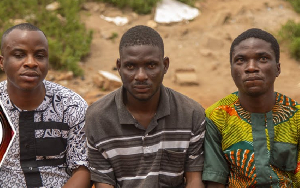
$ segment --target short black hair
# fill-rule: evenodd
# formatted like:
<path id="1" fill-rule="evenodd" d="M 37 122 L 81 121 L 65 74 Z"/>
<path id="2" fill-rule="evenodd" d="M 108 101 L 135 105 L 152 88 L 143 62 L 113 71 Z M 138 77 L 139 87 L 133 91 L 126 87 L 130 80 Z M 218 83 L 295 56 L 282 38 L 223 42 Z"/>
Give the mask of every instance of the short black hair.
<path id="1" fill-rule="evenodd" d="M 232 54 L 235 46 L 236 46 L 241 42 L 249 38 L 256 38 L 261 39 L 271 44 L 271 47 L 275 53 L 276 63 L 279 63 L 280 55 L 280 48 L 277 39 L 271 34 L 261 29 L 257 28 L 252 28 L 250 29 L 249 29 L 240 34 L 239 36 L 235 38 L 231 45 L 230 52 L 230 63 L 232 63 Z"/>
<path id="2" fill-rule="evenodd" d="M 164 44 L 162 39 L 158 32 L 153 29 L 150 27 L 142 25 L 138 25 L 131 28 L 126 32 L 123 35 L 120 41 L 119 49 L 119 53 L 121 54 L 121 50 L 125 47 L 129 46 L 142 45 L 147 45 L 156 46 L 162 51 L 162 55 L 164 55 Z"/>
<path id="3" fill-rule="evenodd" d="M 16 25 L 9 28 L 3 33 L 1 40 L 1 50 L 2 52 L 3 42 L 4 40 L 7 35 L 15 29 L 30 31 L 41 31 L 45 36 L 46 37 L 45 33 L 37 27 L 33 25 L 30 23 L 22 23 L 17 25 Z"/>

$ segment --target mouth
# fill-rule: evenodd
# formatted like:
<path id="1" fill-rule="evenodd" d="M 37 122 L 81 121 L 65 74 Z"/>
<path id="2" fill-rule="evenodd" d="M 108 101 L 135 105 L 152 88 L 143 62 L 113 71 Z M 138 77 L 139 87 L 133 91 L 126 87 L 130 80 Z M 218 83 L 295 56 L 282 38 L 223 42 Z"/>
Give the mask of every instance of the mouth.
<path id="1" fill-rule="evenodd" d="M 36 80 L 39 76 L 40 75 L 36 72 L 32 71 L 28 72 L 30 71 L 26 72 L 20 74 L 21 78 L 22 78 L 26 81 L 32 81 Z"/>
<path id="2" fill-rule="evenodd" d="M 260 80 L 264 80 L 260 77 L 255 76 L 251 76 L 249 77 L 248 77 L 243 81 L 248 82 Z"/>
<path id="3" fill-rule="evenodd" d="M 134 85 L 133 89 L 134 87 L 134 91 L 135 90 L 139 93 L 145 93 L 146 92 L 151 88 L 147 85 Z"/>

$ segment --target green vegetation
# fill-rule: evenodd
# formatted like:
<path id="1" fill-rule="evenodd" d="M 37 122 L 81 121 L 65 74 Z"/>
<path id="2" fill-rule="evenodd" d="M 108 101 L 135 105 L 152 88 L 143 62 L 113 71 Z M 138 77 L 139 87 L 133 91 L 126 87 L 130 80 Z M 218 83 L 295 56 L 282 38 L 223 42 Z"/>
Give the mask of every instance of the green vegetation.
<path id="1" fill-rule="evenodd" d="M 98 1 L 110 3 L 120 8 L 129 7 L 134 11 L 138 13 L 145 14 L 150 13 L 160 0 L 55 0 L 60 3 L 60 8 L 53 11 L 46 10 L 47 5 L 54 2 L 54 0 L 18 0 L 14 1 L 10 0 L 0 0 L 0 35 L 2 35 L 5 30 L 18 23 L 25 22 L 29 22 L 43 30 L 47 37 L 49 42 L 49 59 L 51 68 L 59 70 L 72 70 L 75 76 L 83 75 L 83 70 L 79 67 L 79 62 L 85 58 L 89 54 L 92 37 L 92 31 L 86 29 L 83 23 L 80 22 L 79 12 L 82 4 L 87 1 Z M 193 5 L 197 0 L 178 0 L 189 5 Z M 118 37 L 118 33 L 112 33 L 109 39 L 113 41 Z"/>
<path id="2" fill-rule="evenodd" d="M 296 12 L 300 13 L 300 0 L 286 0 L 291 3 L 291 4 L 294 8 Z"/>
<path id="3" fill-rule="evenodd" d="M 92 38 L 92 31 L 87 31 L 84 25 L 80 21 L 79 13 L 81 5 L 85 0 L 57 0 L 61 5 L 59 9 L 54 11 L 45 10 L 47 5 L 53 2 L 52 0 L 45 0 L 41 1 L 33 0 L 20 0 L 16 1 L 6 0 L 0 0 L 0 20 L 1 36 L 5 30 L 11 26 L 16 24 L 12 21 L 20 20 L 23 22 L 28 22 L 33 24 L 43 30 L 47 37 L 49 42 L 49 59 L 51 68 L 62 70 L 69 70 L 73 71 L 74 75 L 82 75 L 83 71 L 78 64 L 80 60 L 81 60 L 89 54 L 90 50 L 90 45 Z"/>
<path id="4" fill-rule="evenodd" d="M 295 21 L 289 20 L 286 24 L 282 26 L 279 32 L 279 37 L 281 42 L 285 41 L 286 42 L 287 42 L 291 56 L 298 60 L 300 60 L 300 24 L 293 22 Z"/>
<path id="5" fill-rule="evenodd" d="M 292 20 L 289 20 L 286 24 L 282 26 L 279 32 L 279 38 L 282 43 L 283 43 L 283 41 L 288 44 L 289 50 L 292 57 L 299 61 L 300 59 L 300 24 Z M 300 0 L 288 0 L 294 8 L 296 12 L 300 13 Z"/>
<path id="6" fill-rule="evenodd" d="M 120 8 L 128 7 L 132 8 L 132 10 L 140 14 L 146 14 L 151 13 L 151 12 L 158 2 L 162 1 L 160 0 L 94 0 L 92 1 L 97 1 L 110 3 Z M 194 4 L 197 0 L 177 0 L 182 2 L 193 6 Z"/>

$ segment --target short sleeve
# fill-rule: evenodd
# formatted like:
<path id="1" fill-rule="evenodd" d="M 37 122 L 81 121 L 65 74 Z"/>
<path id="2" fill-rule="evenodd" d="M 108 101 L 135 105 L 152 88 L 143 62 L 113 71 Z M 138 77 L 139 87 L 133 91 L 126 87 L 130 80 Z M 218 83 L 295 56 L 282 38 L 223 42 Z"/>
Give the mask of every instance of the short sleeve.
<path id="1" fill-rule="evenodd" d="M 87 154 L 87 143 L 84 129 L 85 121 L 85 113 L 87 108 L 87 104 L 83 99 L 81 100 L 77 100 L 77 105 L 73 105 L 73 106 L 68 108 L 70 117 L 69 116 L 69 121 L 73 121 L 69 123 L 70 131 L 69 129 L 68 142 L 67 153 L 66 157 L 67 163 L 69 169 L 73 170 L 79 167 L 80 166 L 84 166 L 88 167 Z"/>
<path id="2" fill-rule="evenodd" d="M 204 145 L 204 155 L 205 159 L 204 166 L 204 170 L 202 176 L 202 180 L 204 181 L 208 181 L 217 182 L 222 184 L 226 184 L 229 174 L 229 169 L 228 164 L 224 156 L 222 149 L 222 137 L 219 131 L 212 121 L 210 119 L 206 118 L 206 131 Z"/>
<path id="3" fill-rule="evenodd" d="M 101 146 L 99 142 L 99 135 L 95 132 L 98 132 L 94 130 L 101 128 L 101 124 L 99 121 L 98 115 L 99 111 L 95 111 L 94 112 L 93 107 L 98 108 L 94 106 L 89 107 L 86 114 L 86 126 L 85 126 L 87 138 L 88 150 L 88 155 L 89 167 L 91 174 L 91 180 L 97 183 L 101 183 L 108 184 L 115 186 L 116 186 L 116 179 L 114 174 L 114 170 L 109 160 L 107 159 L 105 151 Z"/>
<path id="4" fill-rule="evenodd" d="M 206 123 L 204 110 L 202 111 L 194 111 L 193 118 L 193 127 L 192 134 L 187 151 L 187 158 L 185 164 L 185 172 L 201 171 L 203 170 L 204 156 L 203 148 Z"/>

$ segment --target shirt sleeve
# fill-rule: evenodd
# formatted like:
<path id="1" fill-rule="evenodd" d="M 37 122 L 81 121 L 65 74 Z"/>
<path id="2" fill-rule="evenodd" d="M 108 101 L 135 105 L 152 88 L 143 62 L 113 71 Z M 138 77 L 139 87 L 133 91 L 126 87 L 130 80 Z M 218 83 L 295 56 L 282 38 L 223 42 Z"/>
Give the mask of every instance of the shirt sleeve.
<path id="1" fill-rule="evenodd" d="M 185 164 L 185 172 L 201 171 L 203 170 L 204 156 L 203 147 L 205 131 L 205 114 L 204 110 L 202 111 L 195 111 L 193 115 L 193 126 L 192 135 L 189 143 L 189 147 L 187 150 L 187 158 Z"/>
<path id="2" fill-rule="evenodd" d="M 300 146 L 298 143 L 298 153 L 297 166 L 295 172 L 293 176 L 293 179 L 292 179 L 294 187 L 300 187 Z"/>
<path id="3" fill-rule="evenodd" d="M 112 185 L 116 187 L 116 180 L 114 172 L 114 170 L 109 160 L 107 159 L 105 151 L 101 146 L 99 142 L 99 141 L 103 139 L 101 136 L 102 132 L 101 128 L 102 124 L 99 120 L 99 113 L 98 106 L 95 105 L 91 105 L 87 111 L 86 116 L 86 123 L 85 127 L 87 139 L 88 151 L 88 155 L 89 167 L 91 174 L 91 180 L 97 183 L 101 183 L 108 184 Z"/>
<path id="4" fill-rule="evenodd" d="M 210 119 L 206 118 L 206 131 L 204 145 L 204 155 L 205 159 L 204 164 L 204 169 L 202 177 L 203 182 L 204 181 L 208 181 L 217 182 L 222 184 L 226 184 L 229 174 L 229 169 L 228 164 L 224 156 L 222 149 L 222 137 L 219 131 L 212 121 Z"/>
<path id="5" fill-rule="evenodd" d="M 116 183 L 113 169 L 110 163 L 105 157 L 105 153 L 102 153 L 95 147 L 93 143 L 90 143 L 90 141 L 88 141 L 88 156 L 90 168 L 91 176 L 91 180 L 98 183 L 102 183 L 109 184 L 115 186 L 116 186 Z"/>
<path id="6" fill-rule="evenodd" d="M 300 116 L 298 112 L 295 116 L 295 123 L 298 128 L 298 145 L 297 150 L 298 148 L 297 155 L 298 153 L 297 162 L 297 166 L 292 179 L 294 187 L 300 187 L 300 137 L 299 133 L 300 125 Z M 298 109 L 300 108 L 298 105 Z"/>
<path id="7" fill-rule="evenodd" d="M 87 107 L 87 106 L 86 102 L 82 99 L 83 100 L 76 105 L 75 105 L 69 108 L 68 107 L 68 112 L 70 115 L 70 119 L 71 123 L 69 123 L 70 128 L 68 138 L 68 142 L 66 158 L 68 167 L 70 170 L 74 170 L 80 166 L 84 166 L 88 167 L 87 154 L 87 143 L 84 129 L 85 121 L 85 114 Z"/>

